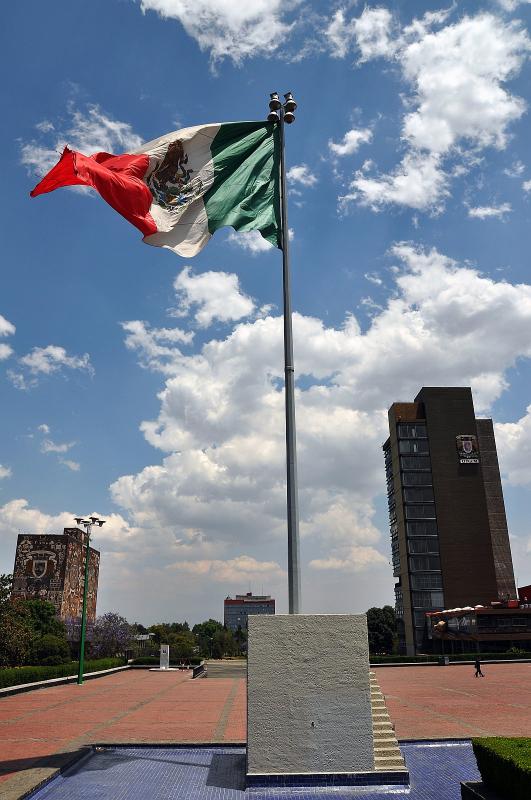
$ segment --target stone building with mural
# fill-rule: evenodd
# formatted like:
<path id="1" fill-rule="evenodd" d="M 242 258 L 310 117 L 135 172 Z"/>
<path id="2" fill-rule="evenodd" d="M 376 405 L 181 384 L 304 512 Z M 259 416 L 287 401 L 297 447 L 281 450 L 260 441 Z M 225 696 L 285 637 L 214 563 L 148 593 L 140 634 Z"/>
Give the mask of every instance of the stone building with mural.
<path id="1" fill-rule="evenodd" d="M 13 587 L 12 596 L 27 599 L 41 599 L 52 603 L 55 607 L 58 617 L 66 623 L 69 638 L 73 640 L 79 639 L 80 623 L 82 611 L 86 544 L 86 533 L 78 528 L 65 528 L 62 534 L 22 534 L 18 536 L 13 575 Z M 87 626 L 89 632 L 95 620 L 99 571 L 100 553 L 93 548 L 89 548 L 89 567 L 87 601 Z"/>

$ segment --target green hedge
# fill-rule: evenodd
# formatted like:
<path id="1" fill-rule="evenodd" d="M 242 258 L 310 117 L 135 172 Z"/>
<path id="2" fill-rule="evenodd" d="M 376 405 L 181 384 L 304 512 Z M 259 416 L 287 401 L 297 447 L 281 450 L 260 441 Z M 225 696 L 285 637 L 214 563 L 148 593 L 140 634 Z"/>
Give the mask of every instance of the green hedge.
<path id="1" fill-rule="evenodd" d="M 145 656 L 133 659 L 130 663 L 133 665 L 142 666 L 158 666 L 160 662 L 160 656 Z M 190 657 L 192 658 L 178 659 L 170 658 L 170 665 L 183 665 L 181 664 L 196 666 L 200 664 L 203 659 L 196 657 Z"/>
<path id="2" fill-rule="evenodd" d="M 69 663 L 53 666 L 27 666 L 21 667 L 0 669 L 0 688 L 2 688 L 46 680 L 54 678 L 64 677 L 77 674 L 78 668 L 78 662 L 71 662 Z M 126 661 L 122 658 L 107 658 L 97 660 L 85 661 L 84 666 L 84 673 L 94 672 L 124 665 Z"/>
<path id="3" fill-rule="evenodd" d="M 528 800 L 531 796 L 531 738 L 520 737 L 516 738 L 488 737 L 479 739 L 472 739 L 473 749 L 482 779 L 487 785 L 500 794 L 500 797 L 512 800 Z"/>
<path id="4" fill-rule="evenodd" d="M 401 663 L 416 663 L 437 662 L 441 654 L 421 655 L 417 656 L 395 655 L 390 655 L 380 656 L 369 654 L 370 664 Z M 524 653 L 517 655 L 505 652 L 503 653 L 479 653 L 480 661 L 493 660 L 509 660 L 531 658 L 531 653 Z M 478 654 L 474 652 L 466 654 L 446 654 L 449 658 L 450 662 L 469 661 L 475 661 Z"/>

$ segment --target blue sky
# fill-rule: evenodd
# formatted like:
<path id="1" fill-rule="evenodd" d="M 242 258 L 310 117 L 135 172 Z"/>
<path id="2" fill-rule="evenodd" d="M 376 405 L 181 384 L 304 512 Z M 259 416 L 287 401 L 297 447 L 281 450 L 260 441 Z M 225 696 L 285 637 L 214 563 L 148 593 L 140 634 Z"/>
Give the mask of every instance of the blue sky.
<path id="1" fill-rule="evenodd" d="M 531 485 L 531 286 L 528 274 L 531 212 L 530 99 L 531 3 L 506 0 L 478 3 L 310 3 L 257 0 L 248 7 L 225 0 L 99 0 L 56 3 L 20 2 L 6 10 L 0 51 L 4 77 L 2 220 L 3 269 L 0 302 L 0 381 L 2 396 L 0 474 L 0 571 L 11 571 L 17 533 L 58 531 L 76 515 L 95 512 L 110 520 L 96 540 L 103 554 L 98 611 L 117 610 L 132 620 L 220 618 L 223 596 L 250 589 L 272 593 L 286 611 L 281 302 L 281 255 L 254 236 L 220 230 L 200 255 L 189 260 L 142 244 L 139 232 L 91 193 L 65 189 L 30 201 L 29 192 L 66 144 L 83 151 L 129 152 L 145 141 L 187 125 L 266 117 L 269 92 L 293 90 L 299 105 L 296 122 L 287 132 L 292 248 L 304 611 L 355 612 L 393 600 L 381 444 L 386 437 L 386 407 L 396 399 L 411 400 L 422 385 L 472 385 L 477 412 L 494 417 L 516 572 L 521 584 L 531 581 L 531 537 L 527 520 Z"/>

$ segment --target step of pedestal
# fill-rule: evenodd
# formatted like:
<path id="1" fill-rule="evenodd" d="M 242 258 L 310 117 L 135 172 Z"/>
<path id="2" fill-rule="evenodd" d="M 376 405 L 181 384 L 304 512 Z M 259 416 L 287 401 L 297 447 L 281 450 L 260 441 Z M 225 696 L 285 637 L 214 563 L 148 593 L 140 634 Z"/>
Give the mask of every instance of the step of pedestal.
<path id="1" fill-rule="evenodd" d="M 384 697 L 377 681 L 375 674 L 370 672 L 370 694 L 373 725 L 373 732 L 375 771 L 397 770 L 406 770 L 405 763 L 400 751 L 392 723 L 389 717 Z"/>
<path id="2" fill-rule="evenodd" d="M 375 771 L 386 771 L 392 769 L 405 769 L 405 764 L 401 755 L 399 757 L 391 758 L 375 758 Z"/>
<path id="3" fill-rule="evenodd" d="M 380 732 L 376 731 L 374 733 L 374 742 L 376 747 L 391 745 L 396 748 L 396 739 L 393 731 Z"/>

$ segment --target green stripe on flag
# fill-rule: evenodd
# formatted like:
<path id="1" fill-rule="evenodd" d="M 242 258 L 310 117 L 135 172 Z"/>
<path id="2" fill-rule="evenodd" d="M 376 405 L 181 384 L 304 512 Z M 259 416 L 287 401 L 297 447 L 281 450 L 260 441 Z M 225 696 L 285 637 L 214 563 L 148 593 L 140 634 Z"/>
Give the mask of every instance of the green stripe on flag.
<path id="1" fill-rule="evenodd" d="M 264 238 L 276 247 L 281 247 L 280 182 L 280 137 L 278 127 L 275 123 L 259 122 L 236 122 L 222 124 L 211 145 L 214 170 L 214 183 L 204 196 L 204 203 L 207 214 L 209 232 L 212 233 L 221 227 L 230 226 L 239 231 L 259 230 Z"/>

